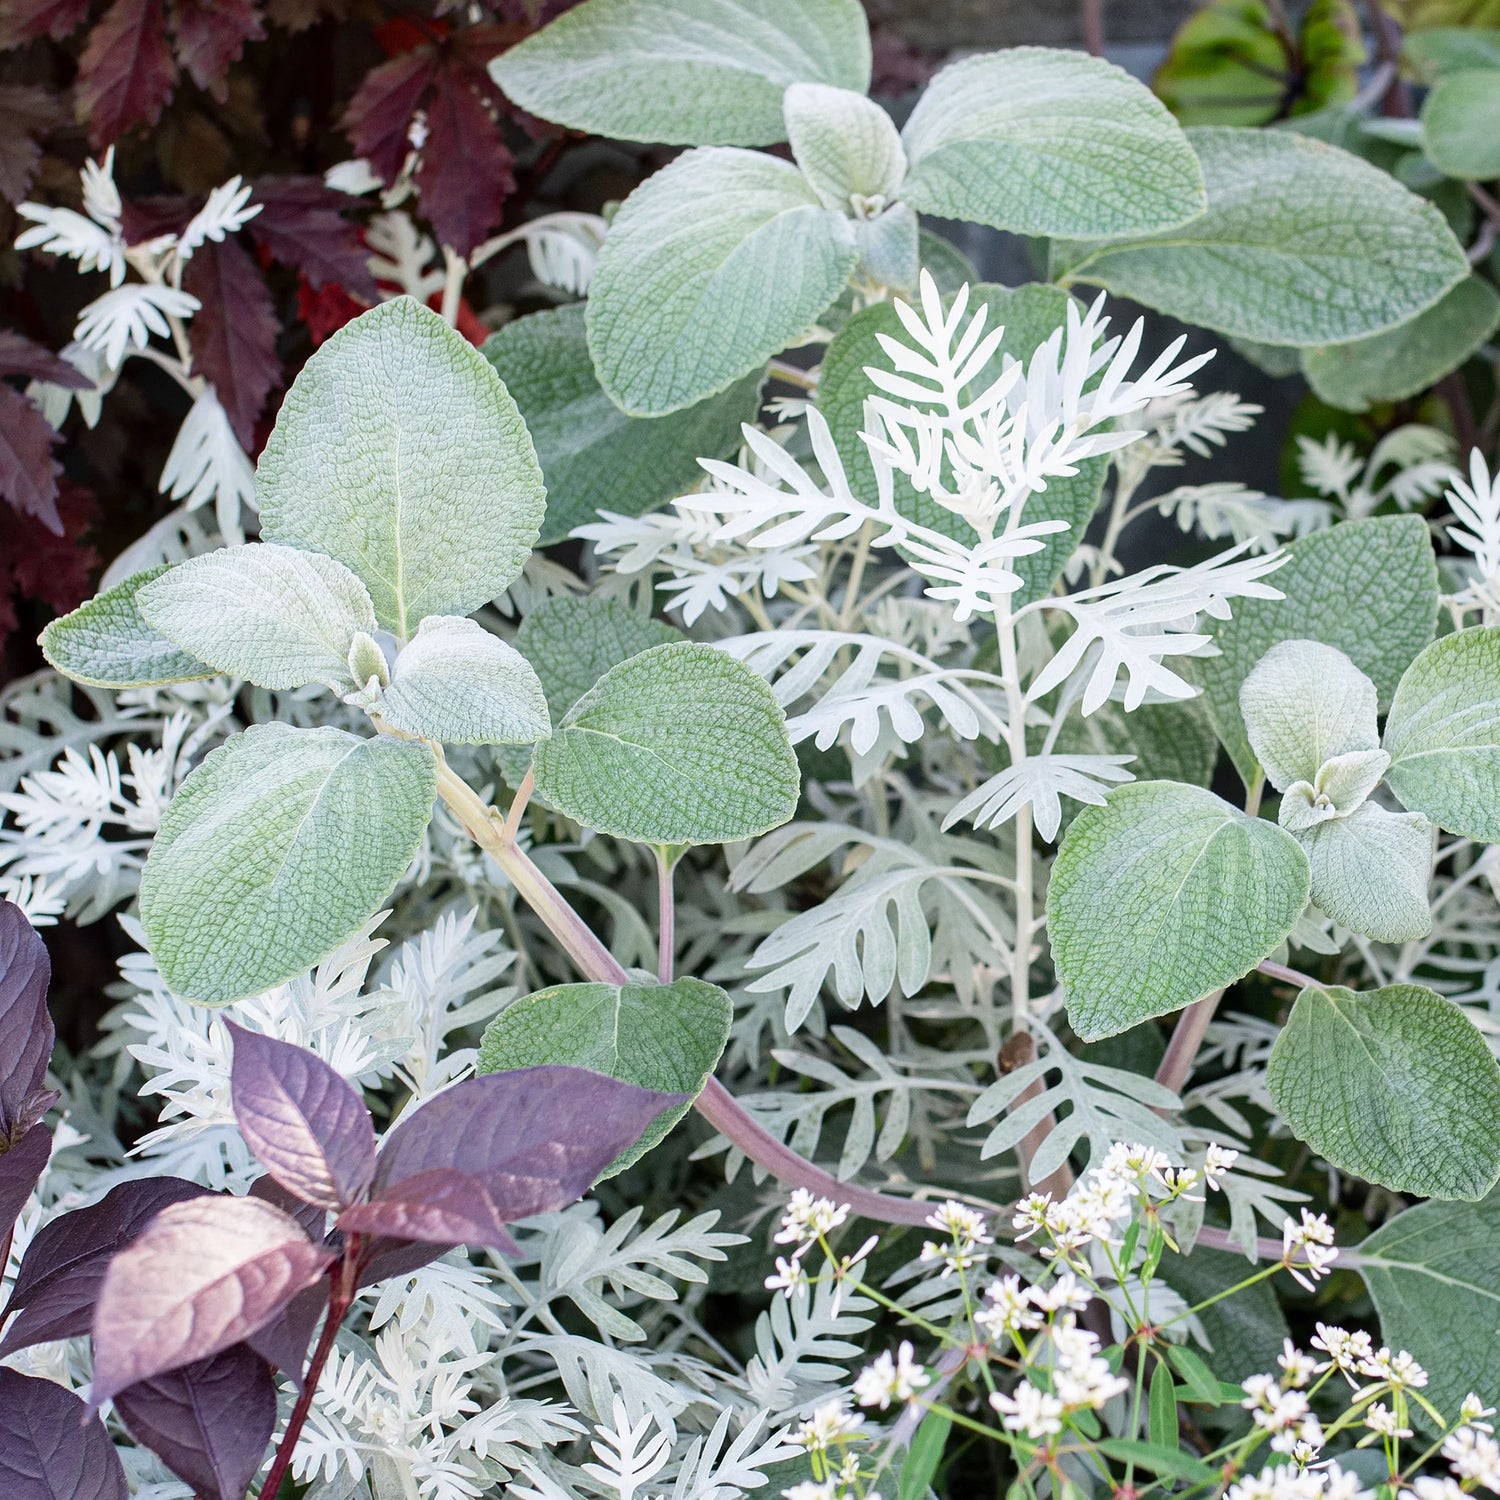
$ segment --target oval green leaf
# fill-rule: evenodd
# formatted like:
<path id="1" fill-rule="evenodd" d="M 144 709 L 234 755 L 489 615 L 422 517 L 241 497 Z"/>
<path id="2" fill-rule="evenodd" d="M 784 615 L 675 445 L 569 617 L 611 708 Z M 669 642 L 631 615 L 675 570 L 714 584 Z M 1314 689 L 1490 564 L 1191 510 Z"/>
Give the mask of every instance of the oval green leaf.
<path id="1" fill-rule="evenodd" d="M 1448 177 L 1487 182 L 1500 175 L 1500 68 L 1486 67 L 1443 72 L 1428 93 L 1420 113 L 1427 157 Z"/>

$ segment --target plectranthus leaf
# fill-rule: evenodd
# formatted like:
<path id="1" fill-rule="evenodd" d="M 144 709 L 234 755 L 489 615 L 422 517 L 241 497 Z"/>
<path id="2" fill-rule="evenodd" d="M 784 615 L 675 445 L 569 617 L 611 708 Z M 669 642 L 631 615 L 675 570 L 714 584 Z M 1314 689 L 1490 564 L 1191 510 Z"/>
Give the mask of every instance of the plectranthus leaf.
<path id="1" fill-rule="evenodd" d="M 404 641 L 428 615 L 466 614 L 498 596 L 519 573 L 536 539 L 546 503 L 541 473 L 520 413 L 486 360 L 439 316 L 408 298 L 397 298 L 362 315 L 329 339 L 305 365 L 287 395 L 257 468 L 263 539 L 322 552 L 348 566 L 368 586 L 379 623 Z"/>
<path id="2" fill-rule="evenodd" d="M 1308 862 L 1295 840 L 1273 824 L 1247 816 L 1205 789 L 1166 782 L 1137 782 L 1111 791 L 1104 807 L 1085 807 L 1073 821 L 1054 864 L 1047 899 L 1048 931 L 1072 1026 L 1087 1041 L 1107 1036 L 1182 1007 L 1239 979 L 1286 939 L 1306 905 L 1309 892 Z"/>
<path id="3" fill-rule="evenodd" d="M 1500 1177 L 1500 1069 L 1484 1038 L 1460 1007 L 1420 985 L 1398 984 L 1363 994 L 1338 986 L 1304 988 L 1272 1052 L 1265 1081 L 1272 1098 L 1294 1133 L 1334 1166 L 1396 1191 L 1437 1198 L 1475 1200 L 1483 1197 Z"/>
<path id="4" fill-rule="evenodd" d="M 1400 943 L 1423 937 L 1433 925 L 1428 897 L 1432 850 L 1432 825 L 1419 813 L 1394 813 L 1367 801 L 1346 816 L 1321 821 L 1297 836 L 1307 855 L 1311 874 L 1311 899 L 1338 923 L 1382 942 Z"/>
<path id="5" fill-rule="evenodd" d="M 1427 155 L 1443 174 L 1453 178 L 1488 181 L 1500 174 L 1500 72 L 1488 66 L 1454 71 L 1438 78 L 1426 97 L 1421 112 L 1423 143 Z"/>
<path id="6" fill-rule="evenodd" d="M 730 842 L 763 833 L 792 817 L 801 779 L 782 713 L 764 680 L 724 653 L 698 643 L 682 642 L 653 647 L 608 670 L 532 754 L 537 791 L 557 809 L 589 827 L 639 842 L 669 844 Z"/>
<path id="7" fill-rule="evenodd" d="M 795 161 L 826 207 L 865 218 L 870 210 L 895 201 L 907 163 L 900 137 L 889 115 L 864 94 L 823 84 L 797 83 L 787 90 L 783 104 L 789 140 Z"/>
<path id="8" fill-rule="evenodd" d="M 216 1005 L 264 991 L 317 963 L 366 922 L 393 889 L 420 845 L 435 795 L 436 768 L 432 750 L 421 742 L 360 738 L 333 728 L 302 730 L 279 722 L 254 726 L 210 754 L 185 780 L 167 809 L 141 879 L 140 909 L 148 941 L 164 980 L 177 995 Z"/>

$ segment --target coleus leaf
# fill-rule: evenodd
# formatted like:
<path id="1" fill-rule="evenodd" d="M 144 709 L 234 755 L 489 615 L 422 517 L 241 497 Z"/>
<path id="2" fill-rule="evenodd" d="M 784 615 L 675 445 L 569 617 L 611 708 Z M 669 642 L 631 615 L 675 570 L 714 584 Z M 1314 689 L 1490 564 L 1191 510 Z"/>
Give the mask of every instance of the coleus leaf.
<path id="1" fill-rule="evenodd" d="M 59 465 L 51 452 L 59 436 L 33 402 L 12 387 L 0 383 L 0 496 L 23 514 L 35 517 L 56 534 L 64 529 L 57 507 Z"/>
<path id="2" fill-rule="evenodd" d="M 52 1101 L 51 1096 L 37 1109 L 56 1034 L 45 1001 L 52 971 L 47 948 L 18 905 L 0 900 L 0 1152 L 31 1129 Z"/>
<path id="3" fill-rule="evenodd" d="M 178 61 L 196 85 L 207 91 L 222 105 L 228 98 L 225 77 L 229 68 L 239 57 L 246 42 L 263 38 L 265 34 L 257 0 L 171 0 L 171 20 Z"/>
<path id="4" fill-rule="evenodd" d="M 375 1172 L 376 1139 L 362 1097 L 346 1080 L 312 1052 L 225 1021 L 234 1043 L 231 1088 L 236 1121 L 256 1157 L 282 1186 L 306 1202 L 335 1210 L 361 1200 Z"/>
<path id="5" fill-rule="evenodd" d="M 30 1197 L 50 1159 L 52 1132 L 45 1124 L 37 1123 L 0 1155 L 0 1239 L 8 1233 Z"/>
<path id="6" fill-rule="evenodd" d="M 263 208 L 247 225 L 251 236 L 272 258 L 298 271 L 313 289 L 340 287 L 369 306 L 379 300 L 375 281 L 368 268 L 368 253 L 360 241 L 358 226 L 343 215 L 350 202 L 347 196 L 328 188 L 320 178 L 305 176 L 265 176 L 253 181 L 253 200 Z"/>
<path id="7" fill-rule="evenodd" d="M 475 88 L 471 71 L 447 59 L 433 75 L 433 90 L 426 106 L 427 135 L 415 177 L 423 210 L 440 242 L 466 258 L 499 223 L 503 200 L 514 190 L 513 159 L 501 137 L 497 123 Z"/>
<path id="8" fill-rule="evenodd" d="M 256 424 L 282 369 L 276 348 L 280 329 L 272 298 L 259 268 L 248 252 L 230 236 L 221 241 L 200 245 L 187 265 L 182 286 L 202 304 L 188 327 L 195 371 L 211 382 L 242 447 L 253 451 Z"/>
<path id="9" fill-rule="evenodd" d="M 0 641 L 17 623 L 7 598 L 13 588 L 24 597 L 41 600 L 60 613 L 70 611 L 92 592 L 92 580 L 101 561 L 96 550 L 81 539 L 98 517 L 98 507 L 93 495 L 85 488 L 64 479 L 59 482 L 58 509 L 63 523 L 61 533 L 55 533 L 35 517 L 24 515 L 8 506 L 0 506 Z"/>
<path id="10" fill-rule="evenodd" d="M 68 117 L 58 98 L 45 88 L 22 84 L 0 84 L 0 196 L 16 205 L 27 197 L 41 155 L 40 134 L 66 123 Z"/>
<path id="11" fill-rule="evenodd" d="M 388 186 L 398 174 L 410 149 L 409 126 L 437 69 L 436 49 L 425 45 L 399 55 L 368 72 L 347 106 L 342 124 L 358 155 L 370 161 L 372 169 Z"/>
<path id="12" fill-rule="evenodd" d="M 12 330 L 0 328 L 0 376 L 20 375 L 72 389 L 91 389 L 94 383 L 82 371 L 50 350 Z M 0 86 L 0 136 L 4 130 L 4 88 Z M 0 177 L 0 189 L 4 178 Z"/>
<path id="13" fill-rule="evenodd" d="M 256 1198 L 208 1196 L 170 1205 L 159 1213 L 131 1245 L 113 1259 L 103 1280 L 94 1320 L 94 1380 L 90 1397 L 96 1407 L 133 1384 L 206 1358 L 247 1339 L 323 1275 L 335 1252 L 308 1239 L 294 1219 Z"/>
<path id="14" fill-rule="evenodd" d="M 91 141 L 96 149 L 103 149 L 135 124 L 154 124 L 172 93 L 177 71 L 167 37 L 163 0 L 116 0 L 91 32 L 80 61 L 75 85 L 78 114 L 88 122 Z"/>
<path id="15" fill-rule="evenodd" d="M 89 1415 L 81 1398 L 51 1380 L 30 1377 L 12 1369 L 0 1368 L 0 1490 L 8 1500 L 129 1500 L 126 1479 L 118 1454 L 100 1419 Z"/>
<path id="16" fill-rule="evenodd" d="M 264 1456 L 275 1426 L 277 1407 L 275 1383 L 267 1361 L 242 1342 L 205 1360 L 142 1381 L 115 1395 L 115 1407 L 131 1433 L 206 1500 L 243 1500 Z"/>
<path id="17" fill-rule="evenodd" d="M 134 1240 L 156 1214 L 170 1204 L 208 1195 L 208 1189 L 175 1176 L 126 1181 L 113 1189 L 98 1202 L 53 1219 L 39 1230 L 27 1249 L 5 1312 L 16 1315 L 0 1345 L 0 1358 L 35 1344 L 80 1336 L 89 1331 L 100 1288 L 111 1259 Z"/>
<path id="18" fill-rule="evenodd" d="M 5 45 L 10 45 L 10 38 L 29 39 L 45 35 L 56 41 L 63 40 L 80 26 L 89 12 L 91 0 L 11 0 L 4 11 L 4 21 L 8 29 L 3 39 Z"/>

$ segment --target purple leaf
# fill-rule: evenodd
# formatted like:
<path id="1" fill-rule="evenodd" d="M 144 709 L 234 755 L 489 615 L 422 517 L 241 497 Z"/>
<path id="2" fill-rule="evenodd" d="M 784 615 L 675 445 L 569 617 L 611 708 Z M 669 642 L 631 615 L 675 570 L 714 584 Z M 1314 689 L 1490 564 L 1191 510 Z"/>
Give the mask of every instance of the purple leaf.
<path id="1" fill-rule="evenodd" d="M 57 507 L 59 465 L 51 452 L 59 436 L 31 400 L 9 385 L 0 383 L 0 495 L 23 514 L 33 516 L 56 535 L 64 529 Z"/>
<path id="2" fill-rule="evenodd" d="M 66 123 L 68 116 L 59 99 L 43 87 L 19 84 L 0 84 L 0 196 L 15 205 L 27 197 L 42 151 L 39 136 Z"/>
<path id="3" fill-rule="evenodd" d="M 447 1089 L 403 1118 L 386 1137 L 379 1157 L 372 1197 L 377 1200 L 417 1173 L 450 1168 L 473 1175 L 484 1186 L 500 1218 L 505 1222 L 556 1209 L 581 1196 L 610 1162 L 636 1142 L 655 1116 L 688 1096 L 651 1091 L 585 1069 L 565 1066 L 540 1066 L 472 1078 Z"/>
<path id="4" fill-rule="evenodd" d="M 314 289 L 334 284 L 368 304 L 378 302 L 379 296 L 357 225 L 344 217 L 343 210 L 355 206 L 353 199 L 326 186 L 320 178 L 304 176 L 266 176 L 255 180 L 253 200 L 263 208 L 247 225 L 252 237 L 276 260 L 301 272 Z"/>
<path id="5" fill-rule="evenodd" d="M 180 1178 L 164 1177 L 123 1182 L 97 1203 L 54 1219 L 37 1232 L 26 1252 L 5 1312 L 19 1314 L 0 1343 L 0 1358 L 37 1343 L 88 1334 L 104 1275 L 113 1256 L 132 1242 L 154 1215 L 169 1204 L 207 1195 L 209 1190 Z"/>
<path id="6" fill-rule="evenodd" d="M 96 149 L 103 149 L 136 123 L 155 124 L 174 89 L 177 70 L 167 38 L 162 0 L 115 0 L 91 32 L 80 61 L 74 90 L 79 118 L 88 121 L 91 140 Z"/>
<path id="7" fill-rule="evenodd" d="M 272 298 L 254 258 L 238 241 L 231 237 L 200 246 L 188 264 L 182 287 L 202 304 L 189 327 L 194 372 L 205 377 L 212 385 L 242 447 L 253 453 L 256 424 L 269 394 L 280 378 L 281 366 L 276 347 L 279 327 Z"/>
<path id="8" fill-rule="evenodd" d="M 45 1124 L 36 1124 L 13 1146 L 0 1156 L 0 1240 L 10 1231 L 46 1167 L 50 1158 L 52 1132 Z"/>
<path id="9" fill-rule="evenodd" d="M 286 1189 L 272 1177 L 264 1176 L 255 1180 L 248 1189 L 248 1194 L 272 1205 L 295 1220 L 308 1236 L 313 1241 L 323 1241 L 327 1230 L 328 1210 L 320 1205 L 309 1203 Z"/>
<path id="10" fill-rule="evenodd" d="M 12 330 L 0 329 L 0 376 L 20 375 L 73 389 L 92 389 L 93 381 L 79 369 L 45 347 Z M 0 85 L 0 111 L 3 111 L 5 88 Z"/>
<path id="11" fill-rule="evenodd" d="M 305 1288 L 316 1282 L 335 1255 L 327 1247 L 311 1242 L 292 1218 L 256 1198 L 207 1196 L 170 1205 L 158 1214 L 131 1245 L 115 1257 L 105 1275 L 94 1320 L 94 1380 L 91 1396 L 96 1407 L 131 1384 L 206 1358 L 250 1337 Z"/>
<path id="12" fill-rule="evenodd" d="M 428 132 L 416 176 L 422 211 L 432 225 L 440 243 L 451 247 L 461 256 L 468 256 L 500 221 L 503 202 L 514 189 L 513 158 L 504 143 L 493 116 L 471 84 L 470 70 L 456 64 L 443 64 L 434 75 L 432 94 L 426 108 Z"/>
<path id="13" fill-rule="evenodd" d="M 172 0 L 171 12 L 177 55 L 182 67 L 199 87 L 211 93 L 221 105 L 229 99 L 225 76 L 229 68 L 239 57 L 246 42 L 263 38 L 265 33 L 256 0 Z"/>
<path id="14" fill-rule="evenodd" d="M 247 1337 L 246 1342 L 269 1363 L 287 1374 L 300 1390 L 303 1384 L 304 1365 L 312 1336 L 329 1304 L 327 1289 L 322 1284 L 315 1284 L 300 1292 L 268 1322 Z"/>
<path id="15" fill-rule="evenodd" d="M 225 1021 L 234 1043 L 231 1091 L 236 1120 L 252 1151 L 276 1181 L 306 1202 L 335 1210 L 356 1203 L 366 1194 L 375 1169 L 375 1136 L 362 1098 L 348 1082 L 312 1052 Z"/>
<path id="16" fill-rule="evenodd" d="M 63 1387 L 47 1380 L 25 1376 L 12 1369 L 0 1368 L 0 1493 L 8 1500 L 128 1500 L 126 1479 L 118 1456 L 102 1422 L 88 1414 L 84 1401 Z"/>
<path id="17" fill-rule="evenodd" d="M 18 1129 L 43 1085 L 56 1034 L 45 1002 L 51 971 L 47 948 L 18 906 L 0 900 L 0 1151 L 8 1140 L 18 1139 Z"/>
<path id="18" fill-rule="evenodd" d="M 242 1342 L 207 1359 L 135 1384 L 115 1395 L 116 1408 L 131 1433 L 206 1500 L 243 1500 L 263 1459 L 275 1426 L 277 1403 L 275 1383 L 267 1362 Z"/>
<path id="19" fill-rule="evenodd" d="M 378 1201 L 356 1205 L 342 1213 L 337 1224 L 347 1232 L 368 1233 L 445 1246 L 457 1244 L 484 1245 L 515 1254 L 520 1250 L 506 1228 L 485 1184 L 467 1172 L 442 1168 L 415 1174 L 387 1188 Z M 525 1190 L 532 1198 L 545 1198 L 555 1192 L 555 1182 L 531 1180 Z"/>
<path id="20" fill-rule="evenodd" d="M 356 1284 L 362 1288 L 387 1279 L 405 1276 L 439 1258 L 450 1250 L 456 1248 L 456 1244 L 425 1243 L 379 1235 L 363 1247 Z"/>
<path id="21" fill-rule="evenodd" d="M 437 66 L 437 54 L 433 46 L 423 46 L 402 53 L 369 71 L 349 102 L 341 124 L 359 156 L 369 159 L 374 172 L 388 185 L 394 181 L 410 150 L 409 132 L 412 119 L 424 98 Z"/>

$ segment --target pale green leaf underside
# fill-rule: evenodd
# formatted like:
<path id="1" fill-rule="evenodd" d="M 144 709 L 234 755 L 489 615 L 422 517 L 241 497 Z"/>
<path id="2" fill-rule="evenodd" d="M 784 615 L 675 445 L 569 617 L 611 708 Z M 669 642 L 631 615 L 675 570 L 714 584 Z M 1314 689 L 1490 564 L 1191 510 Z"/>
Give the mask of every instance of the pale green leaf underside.
<path id="1" fill-rule="evenodd" d="M 561 812 L 590 828 L 639 842 L 685 844 L 728 842 L 757 835 L 786 821 L 795 810 L 801 780 L 781 711 L 765 681 L 738 662 L 709 646 L 685 642 L 655 646 L 610 669 L 575 705 L 553 735 L 534 749 L 533 766 L 538 793 Z"/>
<path id="2" fill-rule="evenodd" d="M 1111 791 L 1104 807 L 1086 807 L 1076 816 L 1060 849 L 1049 884 L 1047 916 L 1054 961 L 1065 992 L 1070 1022 L 1085 1041 L 1107 1036 L 1182 1007 L 1242 977 L 1286 938 L 1308 901 L 1308 864 L 1295 840 L 1272 823 L 1248 817 L 1205 789 L 1168 782 L 1138 782 Z"/>
<path id="3" fill-rule="evenodd" d="M 293 689 L 314 681 L 337 689 L 351 684 L 348 656 L 354 633 L 377 628 L 370 597 L 359 577 L 331 557 L 276 544 L 251 543 L 190 558 L 141 588 L 136 601 L 141 614 L 154 629 L 218 670 L 272 690 Z"/>
<path id="4" fill-rule="evenodd" d="M 1442 829 L 1484 842 L 1500 841 L 1500 628 L 1470 628 L 1442 638 L 1428 646 L 1411 664 L 1397 688 L 1386 727 L 1385 747 L 1393 759 L 1386 780 L 1406 807 L 1422 812 Z"/>
<path id="5" fill-rule="evenodd" d="M 1304 988 L 1272 1052 L 1265 1081 L 1273 1100 L 1294 1133 L 1334 1166 L 1396 1191 L 1437 1198 L 1475 1200 L 1485 1196 L 1500 1174 L 1500 1069 L 1482 1035 L 1458 1006 L 1420 985 L 1399 984 L 1364 994 L 1337 986 Z"/>
<path id="6" fill-rule="evenodd" d="M 164 564 L 136 573 L 46 626 L 39 641 L 45 658 L 57 671 L 77 682 L 91 686 L 120 689 L 198 680 L 218 675 L 217 669 L 185 652 L 145 622 L 137 604 L 139 589 L 166 573 L 172 565 Z"/>
<path id="7" fill-rule="evenodd" d="M 734 1007 L 722 988 L 688 977 L 666 986 L 645 982 L 617 986 L 603 983 L 562 984 L 514 1001 L 484 1032 L 476 1070 L 482 1074 L 549 1064 L 580 1066 L 655 1091 L 699 1095 L 727 1043 Z M 604 1175 L 613 1175 L 653 1148 L 691 1107 L 691 1098 L 658 1116 L 638 1142 L 611 1165 Z"/>
<path id="8" fill-rule="evenodd" d="M 1396 814 L 1367 801 L 1346 817 L 1330 819 L 1295 835 L 1307 854 L 1311 875 L 1311 897 L 1315 904 L 1340 924 L 1382 942 L 1397 943 L 1418 939 L 1431 929 L 1431 913 L 1428 899 L 1431 863 L 1431 824 L 1419 814 Z"/>
<path id="9" fill-rule="evenodd" d="M 1426 154 L 1445 176 L 1486 182 L 1500 175 L 1500 69 L 1485 67 L 1446 72 L 1435 83 L 1423 103 L 1421 117 Z"/>
<path id="10" fill-rule="evenodd" d="M 1189 322 L 1241 338 L 1288 346 L 1340 343 L 1381 332 L 1417 315 L 1470 273 L 1463 252 L 1439 211 L 1375 167 L 1337 148 L 1292 132 L 1206 127 L 1187 131 L 1203 166 L 1209 201 L 1207 212 L 1187 225 L 1126 246 L 1073 244 L 1056 246 L 1056 263 L 1074 279 L 1087 281 Z"/>
<path id="11" fill-rule="evenodd" d="M 858 0 L 587 0 L 491 62 L 490 72 L 509 98 L 540 117 L 586 132 L 619 139 L 687 145 L 765 146 L 785 139 L 781 100 L 787 87 L 796 82 L 826 83 L 864 93 L 870 84 L 871 54 L 867 23 Z"/>
<path id="12" fill-rule="evenodd" d="M 546 502 L 541 472 L 521 415 L 488 362 L 439 316 L 408 298 L 397 298 L 362 315 L 330 338 L 304 366 L 286 397 L 257 469 L 263 539 L 321 551 L 347 565 L 368 587 L 380 625 L 405 640 L 426 615 L 465 615 L 499 595 L 519 573 L 537 538 Z"/>
<path id="13" fill-rule="evenodd" d="M 1470 275 L 1414 319 L 1387 332 L 1354 342 L 1305 349 L 1302 356 L 1302 370 L 1315 393 L 1325 402 L 1349 411 L 1365 411 L 1372 403 L 1404 400 L 1426 389 L 1450 371 L 1458 368 L 1500 328 L 1500 297 L 1488 282 Z"/>
<path id="14" fill-rule="evenodd" d="M 588 342 L 602 388 L 628 413 L 657 416 L 693 404 L 735 383 L 805 334 L 843 288 L 858 259 L 850 220 L 825 208 L 795 166 L 762 154 L 725 148 L 705 148 L 685 153 L 630 194 L 611 225 L 591 288 L 587 312 Z"/>
<path id="15" fill-rule="evenodd" d="M 1205 208 L 1203 176 L 1191 145 L 1167 109 L 1146 87 L 1112 64 L 1074 52 L 1035 47 L 1019 47 L 964 59 L 945 68 L 931 81 L 902 132 L 910 165 L 902 196 L 919 210 L 949 218 L 970 220 L 1021 233 L 1088 238 L 1147 233 L 1183 224 Z"/>
<path id="16" fill-rule="evenodd" d="M 388 896 L 416 853 L 432 810 L 436 771 L 433 754 L 425 744 L 382 738 L 364 740 L 333 728 L 303 730 L 275 722 L 253 727 L 210 754 L 185 780 L 168 807 L 140 881 L 140 910 L 151 952 L 172 992 L 201 1003 L 220 1004 L 263 992 L 316 964 L 368 920 Z"/>
<path id="17" fill-rule="evenodd" d="M 1213 635 L 1221 655 L 1196 659 L 1194 665 L 1213 724 L 1247 786 L 1254 772 L 1255 758 L 1246 735 L 1239 700 L 1240 686 L 1256 663 L 1278 642 L 1296 639 L 1318 640 L 1338 648 L 1375 683 L 1380 703 L 1389 703 L 1401 675 L 1416 654 L 1431 640 L 1437 613 L 1437 570 L 1427 526 L 1420 516 L 1394 516 L 1344 523 L 1289 544 L 1290 560 L 1274 574 L 1274 584 L 1286 596 L 1282 600 L 1236 599 L 1231 620 L 1213 623 Z"/>
<path id="18" fill-rule="evenodd" d="M 398 655 L 390 686 L 384 692 L 378 710 L 383 721 L 403 732 L 446 743 L 479 744 L 529 744 L 550 734 L 550 720 L 542 686 L 531 664 L 519 651 L 465 617 L 432 617 L 423 621 L 416 636 Z"/>
<path id="19" fill-rule="evenodd" d="M 756 419 L 762 371 L 756 370 L 715 396 L 661 418 L 637 418 L 622 411 L 600 387 L 588 349 L 583 302 L 516 318 L 489 338 L 482 350 L 517 403 L 533 439 L 547 487 L 546 513 L 538 542 L 544 545 L 565 538 L 576 526 L 595 520 L 600 508 L 636 517 L 692 489 L 703 477 L 698 458 L 729 458 L 741 444 L 741 424 Z"/>

